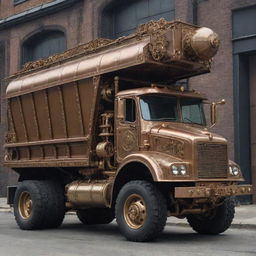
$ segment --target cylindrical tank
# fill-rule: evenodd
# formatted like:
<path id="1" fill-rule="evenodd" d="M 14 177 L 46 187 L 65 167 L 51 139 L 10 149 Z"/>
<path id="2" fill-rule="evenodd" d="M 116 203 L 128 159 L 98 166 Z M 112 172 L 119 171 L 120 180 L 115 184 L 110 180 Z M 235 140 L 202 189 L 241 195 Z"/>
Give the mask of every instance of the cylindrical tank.
<path id="1" fill-rule="evenodd" d="M 220 41 L 218 35 L 210 29 L 205 27 L 203 27 L 196 30 L 196 31 L 192 36 L 189 41 L 190 41 L 190 46 L 197 57 L 202 60 L 208 60 L 212 58 L 217 52 L 220 44 Z"/>
<path id="2" fill-rule="evenodd" d="M 110 205 L 111 194 L 112 184 L 111 182 L 95 182 L 83 181 L 77 180 L 68 185 L 67 184 L 66 193 L 67 201 L 69 205 L 74 208 L 93 207 L 106 207 Z"/>

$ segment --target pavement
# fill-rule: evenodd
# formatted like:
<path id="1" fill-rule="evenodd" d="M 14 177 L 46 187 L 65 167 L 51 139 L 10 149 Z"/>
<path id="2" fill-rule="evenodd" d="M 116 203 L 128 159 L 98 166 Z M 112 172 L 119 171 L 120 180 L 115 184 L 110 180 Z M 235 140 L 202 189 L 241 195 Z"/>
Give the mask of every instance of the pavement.
<path id="1" fill-rule="evenodd" d="M 256 229 L 256 205 L 240 205 L 236 207 L 236 212 L 235 217 L 232 223 L 231 227 L 234 228 L 252 229 Z M 169 217 L 167 220 L 167 225 L 169 225 L 188 226 L 186 219 L 180 219 L 173 217 Z M 11 209 L 9 205 L 7 205 L 7 199 L 5 198 L 0 198 L 0 212 L 12 212 L 12 207 Z M 67 213 L 73 215 L 74 213 L 70 212 L 72 213 Z"/>

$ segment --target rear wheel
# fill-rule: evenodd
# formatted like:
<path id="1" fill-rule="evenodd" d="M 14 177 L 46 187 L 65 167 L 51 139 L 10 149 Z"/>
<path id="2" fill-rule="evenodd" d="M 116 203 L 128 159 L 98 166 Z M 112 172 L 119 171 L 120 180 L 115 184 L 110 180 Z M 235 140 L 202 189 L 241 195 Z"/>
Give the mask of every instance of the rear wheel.
<path id="1" fill-rule="evenodd" d="M 155 239 L 159 234 L 163 230 L 166 223 L 167 215 L 167 209 L 165 200 L 163 196 L 154 185 L 146 181 L 135 180 L 128 183 L 121 189 L 117 198 L 116 205 L 116 214 L 117 222 L 122 233 L 128 240 L 139 242 L 148 241 Z"/>
<path id="2" fill-rule="evenodd" d="M 53 228 L 58 227 L 62 223 L 65 213 L 65 209 L 64 194 L 60 185 L 55 183 L 51 181 L 47 181 L 27 180 L 20 183 L 16 191 L 14 201 L 14 213 L 16 221 L 20 228 L 26 230 L 30 230 L 48 228 Z"/>
<path id="3" fill-rule="evenodd" d="M 112 209 L 108 208 L 102 208 L 104 209 L 98 208 L 88 208 L 90 209 L 77 210 L 77 216 L 80 221 L 85 225 L 104 224 L 108 224 L 113 221 L 114 217 L 115 217 Z"/>
<path id="4" fill-rule="evenodd" d="M 226 198 L 223 203 L 223 204 L 218 207 L 211 212 L 210 214 L 206 215 L 188 215 L 187 219 L 191 227 L 197 232 L 201 234 L 217 234 L 222 233 L 227 230 L 230 226 L 234 217 L 235 211 L 235 205 L 234 198 Z"/>

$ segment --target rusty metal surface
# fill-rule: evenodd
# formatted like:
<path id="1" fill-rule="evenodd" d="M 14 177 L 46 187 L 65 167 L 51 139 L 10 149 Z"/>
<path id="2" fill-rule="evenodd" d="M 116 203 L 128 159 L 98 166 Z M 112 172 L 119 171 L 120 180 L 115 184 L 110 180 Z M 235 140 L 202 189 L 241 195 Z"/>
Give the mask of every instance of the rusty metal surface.
<path id="1" fill-rule="evenodd" d="M 176 187 L 175 190 L 175 198 L 205 198 L 218 197 L 235 196 L 244 195 L 248 195 L 252 194 L 252 186 L 250 185 L 218 185 L 220 186 L 212 187 L 204 187 L 200 186 L 196 187 Z"/>

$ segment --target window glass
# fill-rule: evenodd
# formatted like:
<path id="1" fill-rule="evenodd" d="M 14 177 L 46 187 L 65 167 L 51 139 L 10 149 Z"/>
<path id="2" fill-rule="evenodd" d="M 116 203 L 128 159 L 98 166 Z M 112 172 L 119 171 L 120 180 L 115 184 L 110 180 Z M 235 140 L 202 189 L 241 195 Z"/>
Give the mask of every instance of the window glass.
<path id="1" fill-rule="evenodd" d="M 23 45 L 23 49 L 22 64 L 26 63 L 27 62 L 34 61 L 42 58 L 46 58 L 52 55 L 60 53 L 66 50 L 66 39 L 64 33 L 60 31 L 51 30 L 47 31 L 41 32 L 33 36 L 25 41 Z"/>
<path id="2" fill-rule="evenodd" d="M 130 122 L 135 122 L 136 120 L 136 108 L 135 101 L 132 99 L 126 99 L 125 116 L 125 121 Z"/>
<path id="3" fill-rule="evenodd" d="M 144 120 L 155 121 L 177 121 L 178 119 L 177 106 L 177 98 L 169 96 L 153 95 L 145 95 L 147 96 L 142 96 L 140 99 L 140 104 L 141 108 L 142 116 Z"/>
<path id="4" fill-rule="evenodd" d="M 193 123 L 203 125 L 205 125 L 205 118 L 202 104 L 202 100 L 190 98 L 182 98 L 181 101 L 181 105 L 182 119 L 184 123 Z"/>
<path id="5" fill-rule="evenodd" d="M 151 20 L 159 20 L 160 18 L 164 18 L 167 20 L 173 20 L 175 17 L 175 0 L 138 0 L 122 1 L 118 1 L 113 1 L 104 9 L 102 17 L 103 18 L 102 27 L 102 31 L 103 37 L 117 38 L 118 37 L 127 35 L 134 32 L 139 24 L 145 23 Z"/>

